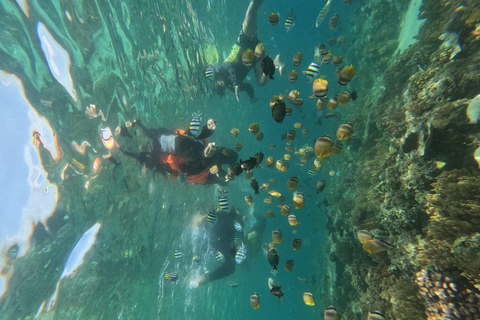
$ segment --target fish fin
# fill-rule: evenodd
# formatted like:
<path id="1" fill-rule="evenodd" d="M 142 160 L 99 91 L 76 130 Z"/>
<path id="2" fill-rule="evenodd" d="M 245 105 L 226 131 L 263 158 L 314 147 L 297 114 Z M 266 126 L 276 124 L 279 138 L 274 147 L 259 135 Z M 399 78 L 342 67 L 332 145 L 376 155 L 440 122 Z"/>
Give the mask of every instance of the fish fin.
<path id="1" fill-rule="evenodd" d="M 259 164 L 258 164 L 254 167 L 259 168 L 263 168 L 263 166 Z"/>
<path id="2" fill-rule="evenodd" d="M 259 194 L 261 193 L 257 190 L 256 189 L 255 194 Z"/>

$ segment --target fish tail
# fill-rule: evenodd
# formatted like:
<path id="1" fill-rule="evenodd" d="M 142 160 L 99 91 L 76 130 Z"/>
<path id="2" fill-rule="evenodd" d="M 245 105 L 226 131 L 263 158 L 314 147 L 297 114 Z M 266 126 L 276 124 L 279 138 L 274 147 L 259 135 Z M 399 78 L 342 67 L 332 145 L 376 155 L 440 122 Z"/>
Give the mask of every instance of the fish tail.
<path id="1" fill-rule="evenodd" d="M 257 190 L 256 189 L 255 194 L 259 194 L 261 193 Z"/>

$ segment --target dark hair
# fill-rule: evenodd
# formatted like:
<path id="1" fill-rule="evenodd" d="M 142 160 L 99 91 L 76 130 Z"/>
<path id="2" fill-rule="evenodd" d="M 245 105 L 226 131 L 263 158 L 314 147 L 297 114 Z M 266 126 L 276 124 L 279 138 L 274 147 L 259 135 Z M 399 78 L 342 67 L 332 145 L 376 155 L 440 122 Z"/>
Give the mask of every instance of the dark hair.
<path id="1" fill-rule="evenodd" d="M 178 155 L 185 156 L 192 152 L 194 140 L 186 136 L 182 135 L 178 135 L 175 140 L 175 153 Z"/>
<path id="2" fill-rule="evenodd" d="M 224 96 L 226 89 L 225 82 L 223 82 L 223 85 L 220 85 L 220 80 L 217 80 L 215 83 L 215 89 L 216 93 L 220 96 Z"/>
<path id="3" fill-rule="evenodd" d="M 223 96 L 225 93 L 226 88 L 229 87 L 233 86 L 234 80 L 232 80 L 232 75 L 233 77 L 236 75 L 232 74 L 233 70 L 230 70 L 229 66 L 227 64 L 223 63 L 218 65 L 215 71 L 215 90 L 218 95 Z M 220 85 L 221 82 L 223 82 L 223 85 Z"/>

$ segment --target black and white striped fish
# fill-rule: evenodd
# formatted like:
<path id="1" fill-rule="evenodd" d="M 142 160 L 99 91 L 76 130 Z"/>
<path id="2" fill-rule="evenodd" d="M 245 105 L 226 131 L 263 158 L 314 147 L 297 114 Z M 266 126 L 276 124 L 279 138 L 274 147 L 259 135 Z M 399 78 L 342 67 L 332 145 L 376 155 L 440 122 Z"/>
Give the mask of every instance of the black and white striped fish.
<path id="1" fill-rule="evenodd" d="M 239 222 L 235 222 L 234 224 L 235 230 L 240 232 L 240 231 L 244 230 L 243 229 L 240 223 Z"/>
<path id="2" fill-rule="evenodd" d="M 171 273 L 167 273 L 164 277 L 165 281 L 168 281 L 166 282 L 171 283 L 177 281 L 178 277 L 177 273 L 173 272 Z"/>
<path id="3" fill-rule="evenodd" d="M 302 71 L 302 73 L 306 76 L 307 80 L 312 81 L 317 75 L 320 69 L 320 67 L 314 60 L 310 65 L 306 71 Z"/>
<path id="4" fill-rule="evenodd" d="M 229 207 L 228 195 L 227 197 L 226 192 L 226 191 L 222 189 L 218 189 L 218 194 L 219 206 L 221 210 L 228 211 Z"/>
<path id="5" fill-rule="evenodd" d="M 246 256 L 247 250 L 244 244 L 242 242 L 242 245 L 238 251 L 237 251 L 235 259 L 236 263 L 239 264 L 243 262 L 245 260 Z"/>
<path id="6" fill-rule="evenodd" d="M 202 119 L 201 117 L 201 113 L 199 114 L 194 113 L 189 126 L 189 129 L 192 135 L 194 135 L 196 138 L 199 134 L 201 129 L 201 123 Z"/>
<path id="7" fill-rule="evenodd" d="M 180 173 L 177 178 L 177 179 L 180 183 L 182 185 L 186 184 L 188 181 L 187 182 L 187 178 L 186 174 Z"/>
<path id="8" fill-rule="evenodd" d="M 213 81 L 214 73 L 214 67 L 212 65 L 208 65 L 205 71 L 205 77 L 211 81 Z"/>
<path id="9" fill-rule="evenodd" d="M 212 224 L 215 224 L 217 221 L 217 215 L 215 209 L 213 209 L 208 213 L 207 217 L 207 221 Z"/>
<path id="10" fill-rule="evenodd" d="M 234 245 L 236 246 L 242 244 L 243 238 L 244 237 L 240 234 L 236 234 L 235 238 L 234 239 Z"/>
<path id="11" fill-rule="evenodd" d="M 219 262 L 223 262 L 225 259 L 224 255 L 219 251 L 217 249 L 214 253 L 215 259 Z"/>
<path id="12" fill-rule="evenodd" d="M 295 20 L 295 12 L 292 8 L 291 11 L 291 12 L 288 16 L 285 22 L 285 26 L 286 32 L 288 32 L 293 28 Z"/>
<path id="13" fill-rule="evenodd" d="M 176 249 L 174 254 L 175 258 L 176 259 L 180 259 L 182 257 L 182 253 L 180 249 Z"/>

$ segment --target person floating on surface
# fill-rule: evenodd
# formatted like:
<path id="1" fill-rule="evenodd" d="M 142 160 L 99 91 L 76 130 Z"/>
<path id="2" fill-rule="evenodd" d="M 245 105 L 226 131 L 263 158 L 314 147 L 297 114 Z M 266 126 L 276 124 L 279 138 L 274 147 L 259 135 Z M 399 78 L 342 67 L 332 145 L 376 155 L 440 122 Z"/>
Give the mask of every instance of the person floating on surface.
<path id="1" fill-rule="evenodd" d="M 232 165 L 238 160 L 238 155 L 235 151 L 218 147 L 215 143 L 207 140 L 213 133 L 216 127 L 216 121 L 211 118 L 199 133 L 193 134 L 191 129 L 185 130 L 178 129 L 172 130 L 166 128 L 150 129 L 146 127 L 138 120 L 131 122 L 126 122 L 125 126 L 117 128 L 120 136 L 134 138 L 139 147 L 139 152 L 132 151 L 124 146 L 117 144 L 122 153 L 138 160 L 147 169 L 161 173 L 167 180 L 167 173 L 174 179 L 178 179 L 182 184 L 187 183 L 209 184 L 216 183 L 224 185 L 226 172 L 221 168 L 222 164 Z"/>
<path id="2" fill-rule="evenodd" d="M 263 52 L 263 45 L 259 40 L 256 33 L 257 27 L 257 11 L 264 0 L 252 0 L 247 10 L 240 34 L 235 44 L 232 48 L 230 55 L 226 58 L 224 62 L 217 65 L 214 70 L 209 72 L 207 76 L 215 76 L 215 88 L 218 95 L 223 96 L 227 88 L 235 93 L 237 101 L 239 101 L 239 92 L 244 91 L 248 94 L 251 103 L 257 102 L 253 87 L 250 83 L 243 82 L 252 67 L 253 67 L 257 84 L 262 87 L 267 83 L 269 79 L 273 79 L 273 75 L 275 71 L 275 66 L 279 66 L 280 73 L 283 74 L 284 68 L 284 63 L 279 55 L 273 60 Z"/>

